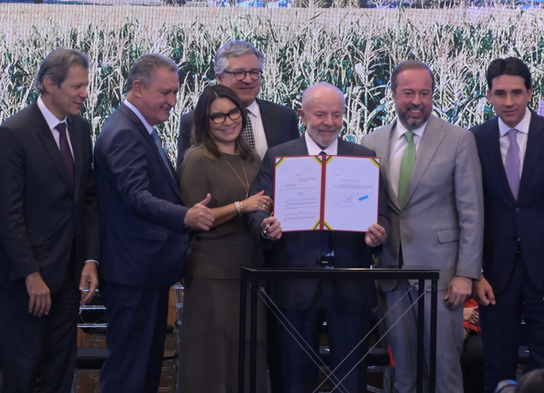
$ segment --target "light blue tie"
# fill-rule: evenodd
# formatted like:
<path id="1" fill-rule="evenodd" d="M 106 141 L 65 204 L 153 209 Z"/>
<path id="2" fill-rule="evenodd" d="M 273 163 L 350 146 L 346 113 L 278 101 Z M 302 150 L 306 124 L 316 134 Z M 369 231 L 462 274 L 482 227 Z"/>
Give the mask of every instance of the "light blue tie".
<path id="1" fill-rule="evenodd" d="M 515 129 L 511 129 L 508 133 L 510 140 L 510 145 L 507 151 L 505 162 L 505 169 L 507 177 L 513 196 L 517 200 L 518 196 L 520 181 L 520 151 L 519 146 L 517 143 L 516 136 L 518 131 Z"/>
<path id="2" fill-rule="evenodd" d="M 171 174 L 172 178 L 173 176 L 171 169 L 171 165 L 165 152 L 163 147 L 162 142 L 158 134 L 154 128 L 151 134 L 151 135 L 156 145 L 162 159 L 167 169 L 167 171 Z"/>

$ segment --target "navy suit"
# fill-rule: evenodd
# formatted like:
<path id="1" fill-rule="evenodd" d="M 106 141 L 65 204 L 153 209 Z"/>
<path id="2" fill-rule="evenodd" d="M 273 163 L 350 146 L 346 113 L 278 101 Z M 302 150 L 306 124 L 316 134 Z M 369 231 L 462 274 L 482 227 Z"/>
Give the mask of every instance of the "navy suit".
<path id="1" fill-rule="evenodd" d="M 527 325 L 527 334 L 531 368 L 544 367 L 544 265 L 542 261 L 544 254 L 544 119 L 532 111 L 518 197 L 516 201 L 510 189 L 500 153 L 498 117 L 472 129 L 476 139 L 482 168 L 485 214 L 484 228 L 483 275 L 493 289 L 498 304 L 480 308 L 483 342 L 488 362 L 486 368 L 486 392 L 492 392 L 499 380 L 514 379 L 518 361 L 519 334 L 523 314 Z"/>
<path id="2" fill-rule="evenodd" d="M 281 105 L 260 99 L 256 99 L 257 103 L 259 107 L 268 147 L 272 147 L 290 140 L 297 139 L 300 135 L 298 125 L 298 116 L 294 110 Z M 191 140 L 193 124 L 193 112 L 191 111 L 182 116 L 180 120 L 180 129 L 178 143 L 178 147 L 177 168 L 179 168 L 183 159 L 183 154 L 192 144 Z"/>
<path id="3" fill-rule="evenodd" d="M 365 335 L 370 330 L 371 310 L 377 303 L 374 283 L 355 279 L 333 281 L 325 280 L 284 280 L 272 281 L 270 296 L 314 350 L 318 351 L 322 320 L 327 320 L 331 354 L 331 369 L 335 368 Z M 255 212 L 248 215 L 248 221 L 254 233 L 267 249 L 267 260 L 273 268 L 319 268 L 322 254 L 320 245 L 321 231 L 293 232 L 283 233 L 281 239 L 276 242 L 267 241 L 261 234 L 261 221 L 268 216 L 261 212 Z M 284 393 L 312 391 L 317 386 L 318 368 L 293 340 L 283 327 L 278 327 L 280 340 L 283 388 Z M 333 232 L 332 237 L 335 259 L 335 267 L 344 268 L 358 268 L 369 267 L 373 262 L 372 256 L 365 242 L 365 232 Z M 265 189 L 265 195 L 273 195 L 274 156 L 308 155 L 305 137 L 303 136 L 295 140 L 279 145 L 268 150 L 263 161 L 260 171 L 251 189 L 251 195 Z M 350 392 L 366 392 L 366 362 L 364 361 L 343 381 L 343 386 Z M 338 155 L 367 156 L 374 156 L 374 152 L 367 148 L 338 139 Z M 337 375 L 340 379 L 366 352 L 369 344 L 366 340 L 339 369 Z M 390 224 L 384 191 L 380 190 L 379 222 L 389 234 Z"/>
<path id="4" fill-rule="evenodd" d="M 182 278 L 188 244 L 188 230 L 183 223 L 187 211 L 180 196 L 178 180 L 171 165 L 166 166 L 152 137 L 135 113 L 123 103 L 108 119 L 95 144 L 95 168 L 99 207 L 103 226 L 103 252 L 100 269 L 104 284 L 104 298 L 108 323 L 108 346 L 110 354 L 102 370 L 101 391 L 106 392 L 130 391 L 131 393 L 156 391 L 159 383 L 165 337 L 169 287 Z"/>
<path id="5" fill-rule="evenodd" d="M 0 127 L 0 366 L 3 376 L 3 389 L 7 392 L 32 390 L 38 374 L 46 380 L 44 392 L 69 392 L 75 367 L 77 323 L 80 294 L 78 287 L 84 261 L 91 259 L 99 261 L 100 237 L 91 162 L 92 158 L 92 146 L 88 122 L 78 116 L 68 116 L 67 121 L 75 165 L 75 185 L 72 180 L 50 128 L 36 102 L 29 106 L 4 122 Z M 34 317 L 28 310 L 29 299 L 25 285 L 25 276 L 39 271 L 50 291 L 52 306 L 49 316 Z"/>

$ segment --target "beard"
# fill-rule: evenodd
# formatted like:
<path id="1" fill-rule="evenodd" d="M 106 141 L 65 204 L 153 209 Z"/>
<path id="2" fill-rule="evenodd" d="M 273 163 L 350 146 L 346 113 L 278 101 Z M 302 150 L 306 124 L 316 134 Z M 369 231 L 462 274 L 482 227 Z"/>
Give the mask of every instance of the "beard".
<path id="1" fill-rule="evenodd" d="M 427 108 L 423 105 L 413 105 L 411 104 L 406 107 L 401 109 L 397 106 L 396 111 L 397 109 L 397 114 L 400 121 L 408 130 L 414 130 L 419 128 L 429 120 L 431 114 L 431 110 L 427 110 Z M 423 117 L 415 119 L 410 116 L 410 111 L 415 109 L 420 109 L 423 113 Z"/>

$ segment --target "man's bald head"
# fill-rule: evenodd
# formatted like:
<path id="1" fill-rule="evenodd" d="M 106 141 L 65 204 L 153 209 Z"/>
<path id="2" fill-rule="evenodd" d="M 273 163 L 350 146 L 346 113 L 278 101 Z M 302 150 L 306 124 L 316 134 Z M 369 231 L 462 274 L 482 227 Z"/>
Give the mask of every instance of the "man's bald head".
<path id="1" fill-rule="evenodd" d="M 335 86 L 326 82 L 321 82 L 311 86 L 304 91 L 302 98 L 302 107 L 314 100 L 318 100 L 325 95 L 336 95 L 341 102 L 344 107 L 345 103 L 345 99 L 342 91 Z"/>
<path id="2" fill-rule="evenodd" d="M 324 150 L 339 136 L 342 129 L 345 100 L 342 91 L 336 87 L 326 82 L 322 82 L 308 88 L 304 93 L 302 99 L 302 108 L 298 112 L 304 125 L 309 135 L 314 142 Z"/>

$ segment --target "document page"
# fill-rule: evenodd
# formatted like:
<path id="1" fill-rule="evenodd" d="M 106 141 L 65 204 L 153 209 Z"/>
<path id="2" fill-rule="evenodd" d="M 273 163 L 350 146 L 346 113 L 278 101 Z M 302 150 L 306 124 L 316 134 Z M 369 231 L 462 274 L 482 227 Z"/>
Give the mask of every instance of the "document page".
<path id="1" fill-rule="evenodd" d="M 275 157 L 275 164 L 274 210 L 274 216 L 279 219 L 283 231 L 297 231 L 317 229 L 320 223 L 321 194 L 322 184 L 322 166 L 320 157 L 310 156 L 292 156 L 290 157 Z"/>
<path id="2" fill-rule="evenodd" d="M 324 226 L 328 229 L 335 230 L 365 232 L 372 224 L 377 222 L 378 214 L 379 186 L 379 159 L 374 157 L 328 156 L 326 168 Z"/>

